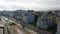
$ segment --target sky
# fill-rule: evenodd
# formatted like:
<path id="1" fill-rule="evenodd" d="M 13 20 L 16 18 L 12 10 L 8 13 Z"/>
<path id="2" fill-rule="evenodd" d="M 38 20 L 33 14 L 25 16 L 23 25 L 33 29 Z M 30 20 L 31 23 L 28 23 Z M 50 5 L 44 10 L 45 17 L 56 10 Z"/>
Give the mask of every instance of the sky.
<path id="1" fill-rule="evenodd" d="M 60 7 L 60 0 L 0 0 L 0 10 L 20 10 L 18 9 L 25 10 L 36 10 L 38 11 L 43 10 L 41 11 L 50 10 L 54 10 L 58 9 L 59 11 Z"/>

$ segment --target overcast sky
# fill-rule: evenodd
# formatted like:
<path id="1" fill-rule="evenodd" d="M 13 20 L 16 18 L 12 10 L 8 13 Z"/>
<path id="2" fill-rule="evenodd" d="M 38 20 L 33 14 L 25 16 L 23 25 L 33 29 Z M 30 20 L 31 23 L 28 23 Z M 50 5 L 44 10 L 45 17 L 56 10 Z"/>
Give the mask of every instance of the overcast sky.
<path id="1" fill-rule="evenodd" d="M 26 9 L 33 10 L 49 10 L 60 9 L 60 0 L 0 0 L 0 10 L 14 10 L 21 9 L 28 10 Z"/>

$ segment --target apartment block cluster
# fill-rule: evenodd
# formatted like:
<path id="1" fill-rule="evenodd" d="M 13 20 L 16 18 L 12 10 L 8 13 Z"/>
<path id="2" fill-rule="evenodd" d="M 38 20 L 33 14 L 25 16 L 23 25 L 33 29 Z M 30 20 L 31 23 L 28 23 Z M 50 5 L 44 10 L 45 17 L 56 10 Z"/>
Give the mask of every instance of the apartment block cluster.
<path id="1" fill-rule="evenodd" d="M 37 23 L 35 24 L 38 28 L 39 27 L 43 29 L 47 29 L 54 25 L 55 23 L 56 25 L 56 21 L 54 21 L 56 18 L 57 17 L 60 15 L 60 12 L 58 11 L 50 11 L 46 12 L 42 11 L 40 13 L 40 11 L 28 10 L 17 10 L 15 11 L 2 11 L 0 12 L 0 16 L 3 16 L 12 17 L 18 20 L 22 20 L 27 23 L 29 24 L 30 23 L 35 23 L 33 22 Z"/>

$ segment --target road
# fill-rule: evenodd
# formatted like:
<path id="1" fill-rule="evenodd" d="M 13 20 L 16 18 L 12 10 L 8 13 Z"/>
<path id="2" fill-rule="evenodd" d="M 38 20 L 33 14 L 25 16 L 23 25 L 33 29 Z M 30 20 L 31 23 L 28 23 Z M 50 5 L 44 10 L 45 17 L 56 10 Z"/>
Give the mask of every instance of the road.
<path id="1" fill-rule="evenodd" d="M 32 33 L 28 32 L 21 28 L 17 25 L 10 26 L 8 25 L 12 33 L 13 34 L 30 34 Z M 2 16 L 1 18 L 5 25 L 7 22 L 8 24 L 13 22 L 15 21 L 11 21 L 13 20 L 6 18 L 8 17 L 4 17 Z"/>

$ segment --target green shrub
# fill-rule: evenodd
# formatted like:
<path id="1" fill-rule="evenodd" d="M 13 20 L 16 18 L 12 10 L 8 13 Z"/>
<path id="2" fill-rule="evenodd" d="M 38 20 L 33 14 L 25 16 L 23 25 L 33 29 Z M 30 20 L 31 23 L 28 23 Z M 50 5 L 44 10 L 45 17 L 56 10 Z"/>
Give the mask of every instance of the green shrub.
<path id="1" fill-rule="evenodd" d="M 12 22 L 10 25 L 16 25 L 16 24 Z"/>
<path id="2" fill-rule="evenodd" d="M 1 18 L 0 20 L 1 22 Z"/>
<path id="3" fill-rule="evenodd" d="M 37 23 L 34 22 L 30 23 L 31 25 L 36 26 L 36 24 Z"/>

